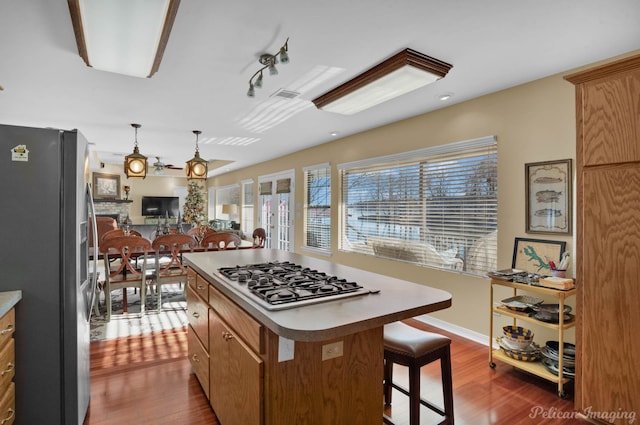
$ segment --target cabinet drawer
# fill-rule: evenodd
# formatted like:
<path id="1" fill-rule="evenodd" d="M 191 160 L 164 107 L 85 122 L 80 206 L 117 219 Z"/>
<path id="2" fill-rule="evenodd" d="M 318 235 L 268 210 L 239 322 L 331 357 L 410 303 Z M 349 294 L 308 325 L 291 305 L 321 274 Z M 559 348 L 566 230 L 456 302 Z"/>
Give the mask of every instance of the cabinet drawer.
<path id="1" fill-rule="evenodd" d="M 2 346 L 10 339 L 11 339 L 15 330 L 15 311 L 12 307 L 0 320 L 0 346 Z"/>
<path id="2" fill-rule="evenodd" d="M 206 348 L 202 346 L 200 341 L 194 333 L 193 329 L 190 325 L 188 333 L 188 350 L 189 360 L 194 371 L 208 399 L 209 399 L 209 355 Z"/>
<path id="3" fill-rule="evenodd" d="M 208 324 L 208 306 L 204 300 L 198 296 L 192 288 L 188 286 L 187 295 L 187 313 L 190 325 L 204 347 L 209 347 Z"/>
<path id="4" fill-rule="evenodd" d="M 203 298 L 201 299 L 208 300 L 208 289 L 209 285 L 207 281 L 197 274 L 193 269 L 189 268 L 188 273 L 188 283 L 191 288 Z"/>
<path id="5" fill-rule="evenodd" d="M 0 401 L 0 424 L 5 425 L 11 425 L 14 423 L 15 415 L 15 385 L 12 381 L 8 389 Z"/>
<path id="6" fill-rule="evenodd" d="M 250 346 L 252 350 L 258 353 L 265 352 L 261 349 L 260 338 L 262 331 L 262 326 L 243 310 L 214 287 L 210 285 L 209 290 L 209 304 L 216 312 L 232 329 L 236 334 L 244 340 L 246 344 Z"/>
<path id="7" fill-rule="evenodd" d="M 0 351 L 0 394 L 3 394 L 13 379 L 15 372 L 15 365 L 14 361 L 15 357 L 14 339 L 10 339 Z"/>

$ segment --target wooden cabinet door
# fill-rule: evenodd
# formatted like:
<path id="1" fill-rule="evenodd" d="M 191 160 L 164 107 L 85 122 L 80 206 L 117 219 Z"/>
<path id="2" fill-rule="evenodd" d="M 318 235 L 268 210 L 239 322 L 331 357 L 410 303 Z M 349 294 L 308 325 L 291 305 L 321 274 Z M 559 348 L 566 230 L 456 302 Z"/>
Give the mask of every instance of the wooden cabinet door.
<path id="1" fill-rule="evenodd" d="M 626 164 L 614 167 L 599 167 L 583 170 L 583 249 L 577 252 L 583 269 L 578 284 L 580 288 L 581 315 L 578 360 L 579 386 L 576 390 L 576 408 L 602 412 L 609 411 L 640 412 L 640 382 L 637 378 L 637 358 L 640 351 L 640 309 L 636 306 L 640 296 L 640 218 L 640 164 Z M 614 423 L 625 423 L 621 420 Z"/>
<path id="2" fill-rule="evenodd" d="M 263 362 L 238 336 L 231 332 L 228 327 L 212 309 L 209 316 L 210 386 L 210 403 L 220 422 L 225 425 L 259 425 L 263 423 Z"/>
<path id="3" fill-rule="evenodd" d="M 582 86 L 582 102 L 583 162 L 584 166 L 611 164 L 640 161 L 640 101 L 638 97 L 640 90 L 640 68 L 611 76 L 586 82 Z"/>

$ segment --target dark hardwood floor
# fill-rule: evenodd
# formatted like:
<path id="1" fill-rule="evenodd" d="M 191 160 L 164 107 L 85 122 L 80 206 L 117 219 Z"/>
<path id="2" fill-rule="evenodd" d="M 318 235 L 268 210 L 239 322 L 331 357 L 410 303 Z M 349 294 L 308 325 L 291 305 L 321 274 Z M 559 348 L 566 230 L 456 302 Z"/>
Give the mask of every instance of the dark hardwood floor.
<path id="1" fill-rule="evenodd" d="M 191 370 L 187 356 L 186 330 L 179 329 L 150 335 L 95 342 L 91 344 L 91 405 L 84 425 L 162 424 L 220 425 Z M 568 387 L 569 398 L 565 400 L 558 398 L 555 384 L 527 374 L 500 362 L 494 370 L 488 366 L 488 352 L 486 347 L 411 319 L 410 324 L 423 329 L 442 333 L 452 338 L 452 357 L 455 422 L 458 425 L 519 424 L 535 425 L 540 424 L 556 425 L 587 424 L 584 420 L 566 417 L 573 416 L 573 387 Z M 439 366 L 436 362 L 422 369 L 423 396 L 442 405 Z M 386 411 L 398 425 L 409 423 L 406 397 L 394 392 L 392 407 Z M 437 417 L 424 407 L 421 413 L 421 424 L 438 423 Z M 406 368 L 398 367 L 393 373 L 399 383 L 406 374 Z"/>
<path id="2" fill-rule="evenodd" d="M 220 425 L 217 420 L 192 370 L 187 357 L 187 338 L 186 329 L 178 329 L 144 336 L 128 337 L 91 343 L 91 400 L 89 410 L 84 425 L 126 425 L 130 424 L 143 425 L 147 424 L 160 425 L 164 424 L 181 425 Z"/>

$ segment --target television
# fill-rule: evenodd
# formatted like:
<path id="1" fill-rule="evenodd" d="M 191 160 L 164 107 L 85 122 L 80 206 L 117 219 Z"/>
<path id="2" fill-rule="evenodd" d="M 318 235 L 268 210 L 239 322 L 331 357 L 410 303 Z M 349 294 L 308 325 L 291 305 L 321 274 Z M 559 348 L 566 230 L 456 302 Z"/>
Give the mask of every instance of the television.
<path id="1" fill-rule="evenodd" d="M 142 196 L 142 216 L 159 216 L 163 217 L 167 215 L 170 217 L 176 217 L 179 212 L 179 197 L 144 196 Z"/>

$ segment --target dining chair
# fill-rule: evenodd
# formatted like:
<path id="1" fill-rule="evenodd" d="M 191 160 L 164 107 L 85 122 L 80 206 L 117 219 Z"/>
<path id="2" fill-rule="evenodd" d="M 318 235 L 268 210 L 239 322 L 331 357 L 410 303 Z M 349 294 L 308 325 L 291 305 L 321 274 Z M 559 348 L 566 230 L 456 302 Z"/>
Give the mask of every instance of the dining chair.
<path id="1" fill-rule="evenodd" d="M 266 237 L 266 232 L 264 228 L 256 228 L 253 232 L 252 236 L 253 238 L 253 248 L 264 248 L 265 241 Z"/>
<path id="2" fill-rule="evenodd" d="M 103 289 L 106 302 L 106 320 L 110 321 L 112 310 L 111 291 L 122 289 L 126 295 L 126 288 L 140 288 L 140 312 L 144 314 L 146 295 L 147 267 L 147 255 L 152 249 L 150 240 L 137 236 L 116 236 L 104 239 L 100 245 L 100 250 L 104 257 L 105 277 Z M 126 298 L 123 297 L 123 311 L 126 311 Z M 117 259 L 120 261 L 108 261 L 112 259 Z M 142 264 L 138 269 L 137 264 Z"/>
<path id="3" fill-rule="evenodd" d="M 142 237 L 141 233 L 135 230 L 132 229 L 128 230 L 129 234 L 127 235 L 124 229 L 114 229 L 106 232 L 102 235 L 102 237 L 101 242 L 111 238 L 122 236 L 135 236 Z"/>
<path id="4" fill-rule="evenodd" d="M 198 242 L 202 241 L 205 236 L 209 234 L 217 232 L 215 230 L 205 225 L 206 226 L 200 226 L 194 227 L 188 230 L 186 234 L 187 234 L 194 237 Z"/>
<path id="5" fill-rule="evenodd" d="M 187 280 L 187 267 L 183 266 L 181 253 L 194 248 L 198 245 L 194 237 L 186 234 L 171 234 L 159 236 L 152 242 L 152 248 L 155 252 L 155 267 L 152 284 L 155 285 L 155 289 L 157 296 L 157 310 L 160 311 L 162 307 L 161 298 L 161 288 L 163 284 L 174 283 L 186 284 Z"/>
<path id="6" fill-rule="evenodd" d="M 240 247 L 241 241 L 240 237 L 237 234 L 228 232 L 216 232 L 207 234 L 199 245 L 209 250 L 224 250 L 237 249 Z"/>

